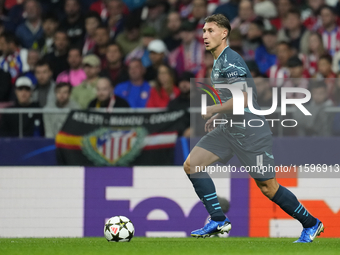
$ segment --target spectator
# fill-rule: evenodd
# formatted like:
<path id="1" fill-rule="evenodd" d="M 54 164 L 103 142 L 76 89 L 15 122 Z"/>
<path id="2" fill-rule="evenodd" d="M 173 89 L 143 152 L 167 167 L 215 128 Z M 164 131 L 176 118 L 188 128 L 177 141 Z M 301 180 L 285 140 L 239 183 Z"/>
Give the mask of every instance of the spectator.
<path id="1" fill-rule="evenodd" d="M 264 27 L 263 22 L 261 19 L 255 19 L 250 23 L 248 31 L 245 40 L 244 39 L 243 44 L 244 60 L 247 61 L 254 60 L 255 58 L 255 52 L 258 47 L 262 44 L 262 36 Z"/>
<path id="2" fill-rule="evenodd" d="M 305 106 L 307 110 L 312 114 L 306 117 L 302 112 L 298 110 L 293 113 L 293 118 L 299 123 L 298 128 L 298 135 L 303 136 L 328 136 L 331 134 L 332 120 L 332 116 L 324 111 L 325 108 L 333 105 L 332 101 L 327 98 L 327 88 L 325 83 L 321 81 L 311 83 L 311 100 L 309 104 Z"/>
<path id="3" fill-rule="evenodd" d="M 231 29 L 239 29 L 243 37 L 247 34 L 250 23 L 256 17 L 254 12 L 253 5 L 252 1 L 248 0 L 241 0 L 239 4 L 238 15 L 231 23 Z"/>
<path id="4" fill-rule="evenodd" d="M 102 20 L 106 20 L 108 16 L 108 12 L 107 7 L 105 3 L 107 1 L 103 0 L 98 0 L 91 4 L 90 9 L 92 11 L 93 11 L 97 12 L 100 16 Z"/>
<path id="5" fill-rule="evenodd" d="M 336 75 L 333 71 L 332 68 L 332 57 L 328 54 L 320 56 L 320 57 L 318 61 L 318 72 L 315 77 L 324 80 L 325 83 L 327 87 L 327 93 L 328 97 L 334 100 L 334 95 L 333 95 L 335 83 Z"/>
<path id="6" fill-rule="evenodd" d="M 156 39 L 156 30 L 152 27 L 144 27 L 142 31 L 142 37 L 141 44 L 137 47 L 130 53 L 126 56 L 125 63 L 127 65 L 128 65 L 130 60 L 137 58 L 142 60 L 143 66 L 147 68 L 148 67 L 152 64 L 149 55 L 150 53 L 148 49 L 148 46 L 150 42 Z"/>
<path id="7" fill-rule="evenodd" d="M 94 12 L 89 12 L 85 17 L 85 24 L 86 34 L 84 39 L 84 43 L 82 51 L 82 54 L 85 55 L 89 53 L 94 47 L 96 43 L 95 40 L 95 35 L 96 29 L 100 26 L 101 22 L 101 19 L 98 13 L 93 11 Z"/>
<path id="8" fill-rule="evenodd" d="M 126 81 L 130 78 L 129 77 L 127 69 L 122 60 L 123 56 L 122 51 L 118 45 L 114 43 L 112 43 L 108 45 L 106 55 L 106 59 L 103 71 L 102 73 L 106 76 L 110 78 L 111 82 L 114 87 L 119 83 Z"/>
<path id="9" fill-rule="evenodd" d="M 208 1 L 206 0 L 193 0 L 192 3 L 193 8 L 192 11 L 192 17 L 191 22 L 193 22 L 197 24 L 196 27 L 196 39 L 202 43 L 203 43 L 203 29 L 205 22 L 205 17 L 207 17 L 207 9 Z"/>
<path id="10" fill-rule="evenodd" d="M 144 108 L 149 98 L 150 92 L 150 86 L 148 82 L 144 80 L 145 69 L 140 60 L 138 59 L 132 59 L 128 67 L 129 77 L 129 81 L 124 82 L 117 85 L 114 91 L 114 94 L 126 100 L 132 108 Z"/>
<path id="11" fill-rule="evenodd" d="M 318 70 L 317 63 L 320 56 L 326 54 L 325 48 L 323 46 L 321 35 L 315 32 L 312 32 L 309 38 L 308 53 L 307 55 L 303 54 L 299 54 L 299 56 L 302 60 L 304 64 L 304 68 L 309 72 L 310 76 L 314 76 L 317 72 Z"/>
<path id="12" fill-rule="evenodd" d="M 37 84 L 37 80 L 35 76 L 35 69 L 37 64 L 40 59 L 40 55 L 39 51 L 31 49 L 28 52 L 27 62 L 29 66 L 29 71 L 25 72 L 23 75 L 30 78 L 31 79 L 33 84 L 35 85 Z"/>
<path id="13" fill-rule="evenodd" d="M 53 71 L 53 78 L 56 79 L 59 74 L 69 68 L 68 61 L 67 62 L 68 55 L 69 41 L 66 32 L 62 31 L 63 30 L 59 30 L 55 33 L 54 38 L 54 51 L 46 55 L 45 55 L 44 59 L 50 64 L 51 68 Z"/>
<path id="14" fill-rule="evenodd" d="M 289 10 L 293 8 L 293 1 L 291 0 L 278 0 L 277 5 L 278 17 L 275 18 L 271 20 L 271 24 L 278 30 L 279 30 L 283 27 L 284 19 L 288 13 Z"/>
<path id="15" fill-rule="evenodd" d="M 277 63 L 271 67 L 270 68 L 267 73 L 267 75 L 270 79 L 271 85 L 275 87 L 281 87 L 283 84 L 286 78 L 288 78 L 289 72 L 287 65 L 288 60 L 292 55 L 292 50 L 290 46 L 287 42 L 279 42 L 276 47 Z"/>
<path id="16" fill-rule="evenodd" d="M 308 83 L 309 73 L 304 72 L 303 63 L 299 58 L 298 56 L 293 56 L 288 60 L 287 65 L 287 66 L 289 70 L 289 78 L 288 80 L 284 82 L 283 87 L 294 87 L 308 89 Z M 287 98 L 303 98 L 306 96 L 302 93 L 287 93 Z"/>
<path id="17" fill-rule="evenodd" d="M 113 87 L 110 80 L 107 78 L 100 78 L 97 83 L 96 86 L 96 98 L 89 103 L 88 108 L 105 108 L 109 110 L 113 108 L 128 108 L 129 106 L 128 102 L 124 99 L 120 97 L 113 94 Z"/>
<path id="18" fill-rule="evenodd" d="M 320 9 L 325 3 L 325 1 L 323 0 L 308 0 L 308 4 L 309 8 L 303 12 L 304 22 L 305 27 L 309 30 L 313 31 L 317 31 L 322 25 L 322 23 L 320 15 Z"/>
<path id="19" fill-rule="evenodd" d="M 227 17 L 230 22 L 234 22 L 233 21 L 237 16 L 238 10 L 239 0 L 229 0 L 228 2 L 219 5 L 214 12 L 214 14 L 222 14 Z"/>
<path id="20" fill-rule="evenodd" d="M 249 61 L 246 61 L 246 65 L 247 65 L 249 70 L 252 77 L 255 78 L 261 76 L 259 69 L 255 61 L 253 60 Z"/>
<path id="21" fill-rule="evenodd" d="M 196 74 L 196 78 L 205 78 L 208 69 L 213 67 L 214 61 L 213 55 L 212 55 L 210 51 L 205 51 L 204 54 L 203 66 L 202 67 L 198 73 Z M 210 73 L 209 76 L 207 77 L 210 77 Z"/>
<path id="22" fill-rule="evenodd" d="M 29 71 L 29 66 L 27 60 L 28 53 L 27 49 L 20 48 L 20 47 L 14 34 L 6 32 L 0 35 L 0 47 L 4 55 L 0 57 L 0 68 L 7 72 L 9 72 L 12 78 L 12 85 L 15 81 L 22 73 Z"/>
<path id="23" fill-rule="evenodd" d="M 66 83 L 62 82 L 57 84 L 55 88 L 55 101 L 49 101 L 45 107 L 45 109 L 78 109 L 79 107 L 75 102 L 70 99 L 72 89 L 72 85 L 70 83 Z M 60 113 L 48 114 L 43 114 L 45 134 L 45 138 L 54 138 L 60 130 L 66 119 L 68 115 L 67 113 Z"/>
<path id="24" fill-rule="evenodd" d="M 263 0 L 259 1 L 254 1 L 254 7 L 253 5 L 255 16 L 260 17 L 265 19 L 269 19 L 277 17 L 277 9 L 273 1 L 267 0 Z"/>
<path id="25" fill-rule="evenodd" d="M 272 89 L 270 85 L 269 79 L 268 79 L 263 75 L 255 78 L 254 77 L 254 82 L 256 86 L 257 96 L 257 101 L 259 106 L 262 107 L 271 107 L 272 105 Z"/>
<path id="26" fill-rule="evenodd" d="M 82 57 L 81 50 L 78 48 L 71 48 L 68 53 L 68 62 L 70 69 L 67 70 L 59 74 L 56 80 L 57 83 L 63 82 L 65 83 L 69 83 L 74 87 L 79 85 L 82 81 L 86 79 L 86 75 L 84 71 L 81 67 L 82 61 Z"/>
<path id="27" fill-rule="evenodd" d="M 65 4 L 64 9 L 66 15 L 65 19 L 61 22 L 60 27 L 62 29 L 66 31 L 72 45 L 80 46 L 81 43 L 85 33 L 85 25 L 84 18 L 81 13 L 81 8 L 80 1 L 78 0 L 65 0 Z"/>
<path id="28" fill-rule="evenodd" d="M 140 25 L 138 22 L 136 22 L 135 18 L 130 17 L 127 21 L 125 25 L 125 29 L 123 33 L 119 34 L 116 39 L 116 43 L 122 48 L 124 56 L 125 56 L 131 52 L 137 47 L 141 44 L 141 40 Z"/>
<path id="29" fill-rule="evenodd" d="M 156 79 L 157 77 L 157 72 L 158 68 L 160 65 L 165 63 L 166 56 L 167 52 L 166 46 L 162 40 L 157 39 L 150 42 L 148 46 L 148 50 L 150 59 L 151 60 L 151 64 L 146 70 L 145 78 L 147 81 L 151 81 Z"/>
<path id="30" fill-rule="evenodd" d="M 192 10 L 192 0 L 181 0 L 179 4 L 179 5 L 178 9 L 180 14 L 183 19 L 185 19 L 189 17 L 190 17 Z"/>
<path id="31" fill-rule="evenodd" d="M 194 104 L 194 101 L 198 101 L 196 97 L 195 99 L 191 98 L 194 93 L 191 90 L 190 78 L 195 78 L 194 74 L 189 72 L 183 72 L 178 84 L 179 84 L 180 95 L 176 98 L 170 101 L 168 105 L 168 109 L 171 110 L 183 110 L 187 111 L 190 107 L 190 103 Z M 190 115 L 188 111 L 186 120 L 182 123 L 182 129 L 179 125 L 178 130 L 178 134 L 179 136 L 190 137 L 191 132 L 190 123 Z"/>
<path id="32" fill-rule="evenodd" d="M 332 56 L 334 56 L 336 52 L 340 50 L 340 28 L 337 24 L 336 19 L 337 17 L 335 11 L 332 7 L 327 6 L 323 6 L 320 10 L 322 25 L 318 31 L 321 35 L 323 39 L 323 44 L 326 50 L 328 50 L 329 54 Z"/>
<path id="33" fill-rule="evenodd" d="M 186 109 L 190 108 L 190 89 L 191 85 L 190 84 L 190 80 L 191 78 L 195 78 L 194 74 L 189 72 L 183 72 L 183 73 L 179 80 L 178 87 L 180 91 L 180 95 L 176 98 L 170 101 L 168 105 L 168 109 L 173 110 L 178 110 L 182 109 L 186 110 Z"/>
<path id="34" fill-rule="evenodd" d="M 45 55 L 50 53 L 53 52 L 54 36 L 57 30 L 59 23 L 59 22 L 56 16 L 52 13 L 47 13 L 49 14 L 46 14 L 42 21 L 43 35 L 40 39 L 35 41 L 33 45 L 34 50 L 35 49 L 39 49 L 42 55 Z"/>
<path id="35" fill-rule="evenodd" d="M 100 60 L 96 55 L 92 54 L 84 57 L 82 61 L 84 71 L 85 71 L 86 75 L 86 79 L 79 85 L 72 90 L 71 97 L 80 107 L 82 109 L 87 109 L 88 105 L 96 96 L 96 85 L 99 78 L 100 68 L 100 64 L 101 66 Z"/>
<path id="36" fill-rule="evenodd" d="M 181 42 L 180 31 L 181 23 L 180 14 L 177 12 L 173 11 L 168 14 L 167 22 L 167 26 L 168 36 L 164 38 L 163 42 L 164 41 L 167 47 L 167 48 L 170 52 L 176 48 L 180 46 Z"/>
<path id="37" fill-rule="evenodd" d="M 243 37 L 239 29 L 235 29 L 231 31 L 229 36 L 228 37 L 228 43 L 229 47 L 238 53 L 242 58 L 244 57 L 243 46 Z"/>
<path id="38" fill-rule="evenodd" d="M 94 54 L 98 56 L 101 61 L 101 67 L 103 67 L 105 61 L 107 48 L 108 45 L 110 40 L 109 37 L 109 32 L 106 26 L 100 26 L 96 28 L 94 40 L 96 42 L 95 43 L 94 47 L 89 52 L 90 54 Z"/>
<path id="39" fill-rule="evenodd" d="M 155 0 L 147 0 L 146 5 L 148 9 L 146 18 L 145 23 L 146 26 L 150 26 L 156 29 L 157 34 L 160 38 L 164 38 L 166 35 L 166 17 L 167 19 L 166 10 L 166 5 L 165 1 Z"/>
<path id="40" fill-rule="evenodd" d="M 12 88 L 11 77 L 9 73 L 4 71 L 5 70 L 0 69 L 0 82 L 1 80 L 0 89 L 0 102 L 5 102 L 10 101 L 10 100 L 12 96 Z"/>
<path id="41" fill-rule="evenodd" d="M 33 93 L 33 101 L 39 102 L 38 103 L 40 107 L 43 107 L 48 103 L 46 102 L 55 101 L 55 92 L 54 94 L 55 87 L 55 83 L 53 79 L 52 80 L 53 74 L 51 68 L 48 62 L 44 60 L 42 60 L 37 63 L 35 70 L 35 76 L 37 80 L 37 83 Z"/>
<path id="42" fill-rule="evenodd" d="M 124 4 L 121 0 L 107 0 L 107 4 L 106 2 L 108 14 L 107 23 L 108 25 L 110 38 L 113 40 L 123 31 L 124 27 L 124 18 L 123 14 Z"/>
<path id="43" fill-rule="evenodd" d="M 150 96 L 146 105 L 146 107 L 150 108 L 159 107 L 167 107 L 169 102 L 174 99 L 178 97 L 180 93 L 180 90 L 176 87 L 175 82 L 175 75 L 173 71 L 169 66 L 165 65 L 161 65 L 158 69 L 158 76 L 156 82 L 156 86 L 150 90 Z"/>
<path id="44" fill-rule="evenodd" d="M 284 41 L 289 42 L 292 47 L 296 49 L 296 53 L 301 52 L 305 54 L 308 52 L 308 44 L 310 33 L 302 24 L 299 10 L 295 9 L 290 9 L 286 15 L 284 19 L 284 28 L 281 29 L 278 34 L 278 40 L 280 41 Z"/>
<path id="45" fill-rule="evenodd" d="M 265 74 L 268 72 L 269 68 L 275 64 L 277 59 L 275 53 L 277 41 L 277 32 L 274 26 L 270 28 L 268 28 L 263 31 L 262 40 L 263 44 L 256 49 L 255 54 L 255 61 L 258 67 L 261 74 Z"/>
<path id="46" fill-rule="evenodd" d="M 178 75 L 181 75 L 183 71 L 188 71 L 193 72 L 196 76 L 196 74 L 202 67 L 202 63 L 205 49 L 204 45 L 198 42 L 195 37 L 195 31 L 196 29 L 194 24 L 187 21 L 183 21 L 181 28 L 181 34 L 182 43 L 179 47 L 169 54 L 169 62 L 172 67 L 176 69 Z"/>
<path id="47" fill-rule="evenodd" d="M 31 99 L 33 87 L 32 81 L 26 77 L 21 77 L 16 80 L 15 87 L 16 100 L 14 105 L 9 108 L 37 108 L 39 107 L 38 103 L 31 103 Z M 42 118 L 41 114 L 30 114 L 22 114 L 22 135 L 25 137 L 39 136 L 43 136 L 44 131 L 43 126 Z M 0 128 L 0 136 L 5 137 L 15 137 L 19 136 L 19 114 L 4 114 L 1 119 Z"/>
<path id="48" fill-rule="evenodd" d="M 41 7 L 39 3 L 35 0 L 26 0 L 24 4 L 24 11 L 26 14 L 26 18 L 25 22 L 18 26 L 15 33 L 20 42 L 23 47 L 30 49 L 35 41 L 39 40 L 43 35 L 43 31 L 41 19 Z"/>

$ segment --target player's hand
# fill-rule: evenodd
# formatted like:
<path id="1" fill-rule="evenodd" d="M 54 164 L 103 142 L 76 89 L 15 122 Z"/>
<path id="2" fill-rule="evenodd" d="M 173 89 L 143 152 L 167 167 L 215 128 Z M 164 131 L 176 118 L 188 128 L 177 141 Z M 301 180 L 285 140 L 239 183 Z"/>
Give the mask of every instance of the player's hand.
<path id="1" fill-rule="evenodd" d="M 218 118 L 219 115 L 217 114 L 215 115 L 208 120 L 205 125 L 205 132 L 210 132 L 216 128 L 213 126 L 213 121 Z"/>
<path id="2" fill-rule="evenodd" d="M 201 116 L 203 117 L 202 118 L 206 120 L 210 119 L 214 114 L 212 110 L 212 106 L 208 106 L 206 112 L 206 114 Z"/>
<path id="3" fill-rule="evenodd" d="M 214 127 L 213 126 L 213 121 L 214 119 L 212 118 L 208 120 L 205 125 L 205 132 L 210 132 L 216 128 Z"/>

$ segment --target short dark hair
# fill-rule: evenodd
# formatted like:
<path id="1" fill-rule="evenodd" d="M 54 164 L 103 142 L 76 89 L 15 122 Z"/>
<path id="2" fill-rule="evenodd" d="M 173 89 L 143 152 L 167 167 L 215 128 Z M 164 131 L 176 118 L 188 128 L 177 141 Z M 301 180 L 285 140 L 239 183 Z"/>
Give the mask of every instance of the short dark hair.
<path id="1" fill-rule="evenodd" d="M 115 42 L 110 42 L 107 47 L 107 48 L 111 46 L 116 46 L 121 54 L 124 55 L 123 50 L 121 46 Z"/>
<path id="2" fill-rule="evenodd" d="M 107 33 L 109 33 L 109 31 L 108 27 L 102 24 L 100 24 L 96 29 L 96 30 L 101 29 L 106 30 Z"/>
<path id="3" fill-rule="evenodd" d="M 55 91 L 56 91 L 63 87 L 68 87 L 69 89 L 70 94 L 72 90 L 72 85 L 68 82 L 59 82 L 61 83 L 57 83 L 55 87 Z"/>
<path id="4" fill-rule="evenodd" d="M 42 22 L 44 22 L 48 20 L 50 20 L 56 23 L 59 23 L 58 17 L 52 12 L 47 12 L 49 13 L 43 14 L 42 18 Z"/>
<path id="5" fill-rule="evenodd" d="M 222 28 L 226 28 L 228 31 L 228 37 L 231 31 L 231 28 L 230 23 L 227 17 L 222 14 L 213 14 L 213 15 L 206 17 L 205 20 L 206 23 L 216 23 L 217 26 Z"/>
<path id="6" fill-rule="evenodd" d="M 58 34 L 56 33 L 61 33 L 65 34 L 68 40 L 69 40 L 69 38 L 66 30 L 62 29 L 57 29 L 57 30 L 54 35 Z"/>
<path id="7" fill-rule="evenodd" d="M 277 44 L 277 46 L 281 45 L 285 45 L 286 46 L 290 49 L 292 48 L 291 44 L 289 42 L 285 41 L 279 41 Z"/>
<path id="8" fill-rule="evenodd" d="M 4 38 L 7 44 L 8 43 L 13 43 L 18 46 L 20 45 L 18 38 L 16 37 L 14 33 L 8 32 L 7 31 L 3 32 L 0 36 L 0 37 L 4 37 Z"/>
<path id="9" fill-rule="evenodd" d="M 327 86 L 324 81 L 320 80 L 311 80 L 309 86 L 310 90 L 318 88 L 322 88 L 327 89 Z"/>
<path id="10" fill-rule="evenodd" d="M 324 54 L 319 57 L 319 60 L 323 59 L 330 63 L 331 65 L 332 63 L 332 56 L 331 55 L 327 53 L 328 54 Z"/>
<path id="11" fill-rule="evenodd" d="M 290 8 L 292 9 L 289 9 L 285 17 L 289 16 L 288 15 L 288 14 L 292 14 L 298 16 L 300 18 L 301 17 L 301 13 L 298 9 L 294 8 Z"/>
<path id="12" fill-rule="evenodd" d="M 75 50 L 79 52 L 80 56 L 82 56 L 82 49 L 76 46 L 72 46 L 68 51 L 68 53 L 73 50 Z"/>
<path id="13" fill-rule="evenodd" d="M 336 9 L 335 8 L 328 5 L 322 5 L 319 10 L 319 12 L 320 14 L 323 9 L 328 9 L 332 14 L 337 15 Z"/>
<path id="14" fill-rule="evenodd" d="M 46 66 L 44 65 L 48 66 L 49 69 L 52 70 L 50 64 L 47 60 L 43 59 L 42 59 L 38 60 L 38 61 L 36 65 L 36 67 L 41 66 Z"/>
<path id="15" fill-rule="evenodd" d="M 138 58 L 132 58 L 129 62 L 128 66 L 133 62 L 138 62 L 143 66 L 142 60 Z"/>
<path id="16" fill-rule="evenodd" d="M 84 20 L 85 18 L 85 20 L 90 18 L 94 18 L 98 21 L 99 25 L 102 25 L 102 20 L 100 16 L 97 12 L 93 11 L 89 11 L 85 16 Z"/>

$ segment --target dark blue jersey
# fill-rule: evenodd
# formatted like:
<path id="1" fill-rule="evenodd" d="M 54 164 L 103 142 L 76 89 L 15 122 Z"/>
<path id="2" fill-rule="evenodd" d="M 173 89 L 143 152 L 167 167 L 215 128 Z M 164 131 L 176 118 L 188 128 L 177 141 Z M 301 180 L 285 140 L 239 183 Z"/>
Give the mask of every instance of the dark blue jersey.
<path id="1" fill-rule="evenodd" d="M 257 102 L 257 96 L 256 87 L 250 72 L 246 64 L 240 55 L 227 46 L 218 57 L 214 64 L 211 75 L 211 81 L 213 85 L 222 84 L 235 85 L 245 92 L 247 87 L 252 87 L 252 95 L 247 95 L 252 97 L 253 104 L 254 108 L 260 110 L 260 108 Z M 269 126 L 264 116 L 256 115 L 250 112 L 249 108 L 247 106 L 244 110 L 245 114 L 241 115 L 224 114 L 224 119 L 228 120 L 228 124 L 220 126 L 233 137 L 236 138 L 248 138 L 252 140 L 256 140 L 260 138 L 271 134 Z M 227 89 L 216 89 L 223 103 L 232 98 L 232 93 Z M 263 121 L 263 127 L 250 127 L 253 126 L 260 126 Z M 220 102 L 219 101 L 216 95 L 216 102 Z M 233 123 L 237 122 L 237 124 Z"/>

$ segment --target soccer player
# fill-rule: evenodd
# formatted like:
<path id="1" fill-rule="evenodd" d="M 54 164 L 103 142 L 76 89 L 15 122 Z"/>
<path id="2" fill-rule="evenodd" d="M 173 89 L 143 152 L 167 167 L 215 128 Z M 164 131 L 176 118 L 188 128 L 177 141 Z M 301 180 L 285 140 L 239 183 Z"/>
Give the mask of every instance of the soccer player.
<path id="1" fill-rule="evenodd" d="M 251 113 L 247 107 L 247 97 L 252 96 L 254 108 L 260 109 L 256 101 L 256 88 L 248 68 L 243 59 L 227 45 L 227 39 L 231 29 L 228 19 L 223 14 L 216 14 L 206 18 L 203 30 L 203 37 L 205 46 L 212 54 L 215 60 L 211 75 L 211 83 L 229 84 L 240 88 L 243 92 L 245 115 L 232 115 L 233 109 L 233 98 L 231 92 L 227 89 L 218 89 L 223 104 L 208 106 L 206 112 L 202 117 L 207 120 L 205 128 L 208 133 L 197 143 L 184 163 L 184 169 L 193 185 L 195 190 L 211 217 L 207 224 L 202 228 L 191 232 L 192 237 L 206 237 L 218 233 L 229 232 L 231 228 L 231 223 L 225 216 L 218 201 L 214 184 L 208 173 L 204 171 L 195 171 L 197 165 L 201 169 L 218 161 L 226 163 L 236 154 L 243 166 L 258 166 L 260 170 L 265 166 L 275 167 L 274 158 L 272 154 L 272 140 L 270 128 L 264 117 Z M 324 227 L 321 221 L 310 214 L 297 199 L 295 195 L 287 189 L 279 184 L 275 178 L 275 171 L 249 172 L 264 195 L 278 205 L 288 214 L 299 221 L 303 227 L 302 235 L 296 242 L 309 243 L 323 231 Z M 214 129 L 213 124 L 213 119 L 225 119 L 240 123 L 244 120 L 246 124 L 250 118 L 261 120 L 265 123 L 262 127 L 251 127 L 240 124 L 236 125 L 220 125 Z M 247 87 L 252 87 L 253 91 L 252 95 L 247 95 Z"/>

